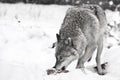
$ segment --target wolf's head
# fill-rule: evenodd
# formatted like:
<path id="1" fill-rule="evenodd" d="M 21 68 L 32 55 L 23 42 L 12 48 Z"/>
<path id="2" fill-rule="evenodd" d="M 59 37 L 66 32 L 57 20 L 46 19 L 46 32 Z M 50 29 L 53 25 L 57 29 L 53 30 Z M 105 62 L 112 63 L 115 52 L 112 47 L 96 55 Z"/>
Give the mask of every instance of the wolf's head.
<path id="1" fill-rule="evenodd" d="M 72 40 L 69 36 L 67 39 L 61 39 L 60 35 L 56 34 L 57 39 L 56 50 L 55 54 L 56 58 L 56 63 L 54 67 L 55 68 L 58 70 L 65 70 L 66 68 L 73 60 L 77 59 L 78 55 L 79 56 L 77 52 L 77 50 L 78 49 L 74 48 L 74 45 Z"/>

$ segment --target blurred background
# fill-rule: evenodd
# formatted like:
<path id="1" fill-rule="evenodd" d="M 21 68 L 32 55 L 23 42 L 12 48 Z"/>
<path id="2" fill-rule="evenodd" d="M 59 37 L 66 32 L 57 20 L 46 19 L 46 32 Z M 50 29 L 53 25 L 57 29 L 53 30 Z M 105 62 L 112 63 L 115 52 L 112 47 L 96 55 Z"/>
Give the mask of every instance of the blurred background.
<path id="1" fill-rule="evenodd" d="M 116 7 L 120 4 L 120 0 L 0 0 L 0 2 L 5 3 L 17 3 L 21 2 L 26 3 L 41 4 L 53 4 L 66 5 L 74 5 L 87 4 L 97 4 L 101 6 L 102 7 L 104 8 L 102 9 L 108 9 L 115 10 Z"/>

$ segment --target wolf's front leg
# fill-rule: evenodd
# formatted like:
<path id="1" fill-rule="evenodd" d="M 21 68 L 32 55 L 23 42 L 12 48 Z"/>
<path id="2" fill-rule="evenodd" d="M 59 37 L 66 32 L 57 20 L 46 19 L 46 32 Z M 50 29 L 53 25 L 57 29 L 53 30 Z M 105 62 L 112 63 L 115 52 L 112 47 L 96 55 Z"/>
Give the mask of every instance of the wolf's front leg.
<path id="1" fill-rule="evenodd" d="M 77 69 L 80 68 L 84 68 L 84 62 L 81 58 L 77 60 L 79 61 L 78 62 L 76 67 Z"/>
<path id="2" fill-rule="evenodd" d="M 84 66 L 84 62 L 80 59 L 79 59 L 76 67 L 77 69 L 81 69 L 83 73 L 86 73 L 84 69 L 85 67 Z"/>
<path id="3" fill-rule="evenodd" d="M 85 53 L 84 54 L 78 61 L 76 68 L 79 68 L 84 69 L 84 63 L 89 60 L 92 56 L 94 51 L 95 51 L 96 47 L 96 45 L 92 43 L 91 43 L 88 45 L 87 46 L 85 50 Z"/>

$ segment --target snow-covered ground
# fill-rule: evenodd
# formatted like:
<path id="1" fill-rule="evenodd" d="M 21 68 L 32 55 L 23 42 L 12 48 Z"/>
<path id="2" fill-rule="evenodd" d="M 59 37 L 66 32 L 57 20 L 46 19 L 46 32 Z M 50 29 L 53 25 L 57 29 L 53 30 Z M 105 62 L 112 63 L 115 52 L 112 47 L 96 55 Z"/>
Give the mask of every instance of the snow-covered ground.
<path id="1" fill-rule="evenodd" d="M 107 70 L 107 74 L 103 76 L 98 75 L 98 74 L 91 70 L 95 64 L 96 66 L 94 58 L 90 63 L 87 63 L 86 68 L 86 74 L 84 73 L 80 70 L 75 69 L 76 61 L 73 62 L 68 68 L 70 72 L 68 73 L 63 73 L 55 75 L 48 75 L 46 74 L 46 70 L 54 66 L 55 62 L 54 49 L 51 49 L 52 43 L 56 41 L 56 37 L 55 34 L 59 32 L 58 31 L 64 18 L 66 10 L 71 6 L 46 5 L 35 5 L 27 4 L 27 5 L 20 3 L 22 4 L 0 4 L 0 80 L 120 80 L 120 51 L 120 47 L 116 45 L 117 41 L 113 38 L 108 38 L 107 41 L 108 46 L 109 44 L 113 46 L 112 48 L 108 49 L 105 46 L 103 53 L 102 62 L 108 62 Z M 118 12 L 112 12 L 108 10 L 107 12 L 106 10 L 107 18 L 112 25 L 115 20 L 119 23 L 120 16 L 119 16 Z M 117 36 L 119 40 L 119 35 Z M 115 19 L 110 19 L 113 18 Z"/>

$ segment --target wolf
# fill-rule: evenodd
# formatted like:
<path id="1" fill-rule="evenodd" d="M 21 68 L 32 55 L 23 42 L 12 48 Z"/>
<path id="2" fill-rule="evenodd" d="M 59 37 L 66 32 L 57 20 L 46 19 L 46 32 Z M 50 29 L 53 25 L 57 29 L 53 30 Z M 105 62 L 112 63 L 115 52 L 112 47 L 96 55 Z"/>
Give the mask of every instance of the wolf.
<path id="1" fill-rule="evenodd" d="M 66 69 L 71 62 L 77 59 L 78 61 L 76 68 L 84 69 L 84 63 L 89 60 L 92 56 L 95 50 L 97 49 L 96 62 L 97 64 L 98 74 L 101 75 L 105 74 L 101 66 L 101 55 L 103 48 L 104 32 L 105 34 L 107 22 L 106 20 L 106 16 L 104 11 L 100 6 L 96 5 L 80 5 L 82 6 L 77 6 L 69 8 L 67 11 L 64 19 L 58 34 L 56 34 L 57 41 L 55 45 L 55 52 L 56 62 L 54 67 L 53 68 L 57 69 L 55 70 L 60 70 L 62 71 Z"/>

